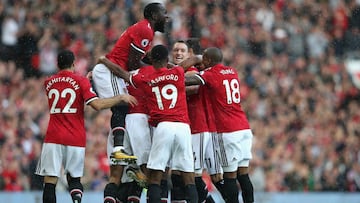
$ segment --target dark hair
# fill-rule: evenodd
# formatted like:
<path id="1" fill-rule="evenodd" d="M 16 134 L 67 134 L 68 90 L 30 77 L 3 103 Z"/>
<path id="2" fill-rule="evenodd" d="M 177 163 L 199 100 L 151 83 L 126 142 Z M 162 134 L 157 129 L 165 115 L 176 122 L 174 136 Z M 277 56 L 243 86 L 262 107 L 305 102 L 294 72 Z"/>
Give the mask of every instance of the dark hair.
<path id="1" fill-rule="evenodd" d="M 191 49 L 192 49 L 194 54 L 198 55 L 203 53 L 202 52 L 202 51 L 200 43 L 199 38 L 188 38 L 186 42 L 190 50 Z"/>
<path id="2" fill-rule="evenodd" d="M 75 58 L 74 53 L 68 50 L 63 50 L 59 52 L 57 58 L 57 62 L 59 69 L 65 69 L 71 67 L 73 65 Z"/>
<path id="3" fill-rule="evenodd" d="M 143 14 L 145 19 L 152 19 L 152 15 L 155 13 L 157 13 L 160 9 L 162 5 L 161 3 L 156 2 L 154 3 L 150 3 L 145 6 Z"/>
<path id="4" fill-rule="evenodd" d="M 153 62 L 159 62 L 166 61 L 168 58 L 168 49 L 163 45 L 157 45 L 153 47 L 150 54 L 151 54 L 151 58 Z"/>
<path id="5" fill-rule="evenodd" d="M 220 63 L 221 63 L 223 59 L 223 55 L 222 52 L 219 48 L 215 47 L 210 47 L 205 50 L 204 55 L 208 56 L 215 64 Z"/>
<path id="6" fill-rule="evenodd" d="M 172 43 L 172 47 L 173 46 L 177 43 L 182 43 L 186 44 L 187 47 L 189 47 L 189 46 L 185 40 L 179 39 L 181 40 L 177 40 Z"/>

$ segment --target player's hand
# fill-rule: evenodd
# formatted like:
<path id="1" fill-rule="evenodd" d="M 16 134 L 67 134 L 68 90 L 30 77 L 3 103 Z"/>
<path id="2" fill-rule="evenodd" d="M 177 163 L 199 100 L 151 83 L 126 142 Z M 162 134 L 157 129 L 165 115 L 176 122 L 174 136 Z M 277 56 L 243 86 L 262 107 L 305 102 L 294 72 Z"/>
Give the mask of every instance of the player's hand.
<path id="1" fill-rule="evenodd" d="M 186 69 L 190 67 L 201 63 L 202 61 L 202 55 L 197 55 L 186 59 L 179 64 L 181 66 L 185 68 Z"/>
<path id="2" fill-rule="evenodd" d="M 90 71 L 86 74 L 86 78 L 89 78 L 87 79 L 92 80 L 92 71 Z"/>
<path id="3" fill-rule="evenodd" d="M 127 103 L 131 105 L 133 107 L 138 104 L 138 102 L 135 97 L 132 96 L 127 94 L 122 94 L 124 95 L 118 95 L 120 100 L 123 102 Z"/>

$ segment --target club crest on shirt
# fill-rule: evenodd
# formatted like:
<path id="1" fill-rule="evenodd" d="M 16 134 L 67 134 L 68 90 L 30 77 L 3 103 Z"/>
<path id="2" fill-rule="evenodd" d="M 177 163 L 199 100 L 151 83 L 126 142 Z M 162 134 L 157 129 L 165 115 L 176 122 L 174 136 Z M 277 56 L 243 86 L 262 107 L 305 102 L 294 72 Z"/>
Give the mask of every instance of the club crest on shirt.
<path id="1" fill-rule="evenodd" d="M 149 44 L 149 40 L 148 39 L 144 39 L 141 41 L 141 45 L 144 47 L 147 47 Z"/>

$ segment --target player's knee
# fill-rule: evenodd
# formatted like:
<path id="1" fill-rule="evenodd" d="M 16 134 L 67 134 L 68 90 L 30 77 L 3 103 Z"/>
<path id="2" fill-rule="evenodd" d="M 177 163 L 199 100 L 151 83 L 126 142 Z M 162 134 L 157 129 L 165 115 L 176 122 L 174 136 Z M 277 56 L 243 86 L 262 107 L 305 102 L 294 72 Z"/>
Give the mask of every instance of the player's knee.
<path id="1" fill-rule="evenodd" d="M 238 167 L 237 170 L 237 174 L 240 175 L 244 175 L 249 173 L 249 167 Z"/>
<path id="2" fill-rule="evenodd" d="M 215 183 L 220 181 L 223 180 L 223 175 L 220 173 L 216 174 L 214 174 L 210 175 L 211 179 L 212 182 Z"/>

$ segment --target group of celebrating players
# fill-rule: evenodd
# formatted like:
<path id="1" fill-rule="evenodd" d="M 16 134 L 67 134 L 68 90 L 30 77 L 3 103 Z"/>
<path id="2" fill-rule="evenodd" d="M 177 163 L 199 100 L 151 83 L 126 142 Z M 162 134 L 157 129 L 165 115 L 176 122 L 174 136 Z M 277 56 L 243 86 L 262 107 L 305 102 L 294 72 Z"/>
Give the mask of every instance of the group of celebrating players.
<path id="1" fill-rule="evenodd" d="M 171 202 L 214 202 L 209 195 L 202 177 L 204 169 L 210 174 L 212 181 L 226 202 L 238 202 L 239 191 L 237 181 L 241 188 L 244 203 L 254 202 L 253 187 L 248 174 L 249 162 L 251 158 L 252 132 L 245 114 L 240 105 L 240 86 L 237 70 L 222 64 L 222 51 L 214 47 L 207 48 L 200 56 L 200 49 L 196 40 L 178 41 L 172 47 L 172 62 L 168 62 L 169 52 L 167 47 L 163 45 L 151 46 L 155 31 L 164 32 L 168 18 L 166 8 L 161 3 L 148 3 L 144 9 L 144 19 L 131 26 L 121 35 L 111 51 L 100 58 L 98 63 L 93 69 L 91 75 L 95 91 L 93 91 L 89 80 L 73 73 L 74 55 L 68 51 L 60 52 L 58 56 L 59 72 L 45 81 L 45 86 L 50 108 L 50 120 L 36 174 L 44 176 L 43 202 L 50 203 L 56 202 L 55 187 L 63 165 L 68 180 L 69 190 L 74 203 L 81 203 L 83 188 L 80 179 L 83 174 L 85 151 L 84 102 L 97 110 L 111 107 L 112 115 L 107 147 L 110 164 L 109 182 L 104 189 L 104 203 L 129 202 L 139 202 L 143 187 L 147 187 L 147 202 L 151 203 L 168 202 L 168 177 L 171 176 Z"/>

